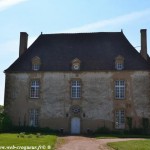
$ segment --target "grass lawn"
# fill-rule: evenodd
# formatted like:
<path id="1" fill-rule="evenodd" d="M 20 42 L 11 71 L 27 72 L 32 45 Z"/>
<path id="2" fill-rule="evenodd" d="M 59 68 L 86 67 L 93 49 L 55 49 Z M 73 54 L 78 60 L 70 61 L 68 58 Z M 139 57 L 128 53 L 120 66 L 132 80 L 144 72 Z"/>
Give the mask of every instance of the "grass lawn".
<path id="1" fill-rule="evenodd" d="M 150 140 L 136 140 L 138 141 L 134 140 L 136 141 L 128 141 L 120 142 L 108 143 L 107 145 L 115 149 L 116 150 L 150 150 Z"/>
<path id="2" fill-rule="evenodd" d="M 94 137 L 99 139 L 112 138 L 150 138 L 150 135 L 136 135 L 122 134 L 97 134 L 95 135 L 94 136 Z"/>
<path id="3" fill-rule="evenodd" d="M 17 147 L 18 146 L 18 148 L 13 148 L 15 149 L 23 149 L 23 147 L 21 148 L 19 146 L 23 146 L 27 149 L 29 148 L 30 149 L 38 149 L 39 147 L 39 150 L 48 150 L 46 149 L 53 150 L 54 148 L 54 146 L 56 142 L 57 138 L 57 136 L 53 135 L 42 135 L 38 136 L 35 134 L 22 134 L 24 135 L 18 134 L 0 134 L 0 149 L 4 149 L 1 147 L 4 146 L 6 150 L 7 149 L 14 149 L 12 148 L 6 148 L 6 146 L 13 146 Z M 23 137 L 20 137 L 21 136 Z M 34 147 L 31 147 L 32 146 Z"/>

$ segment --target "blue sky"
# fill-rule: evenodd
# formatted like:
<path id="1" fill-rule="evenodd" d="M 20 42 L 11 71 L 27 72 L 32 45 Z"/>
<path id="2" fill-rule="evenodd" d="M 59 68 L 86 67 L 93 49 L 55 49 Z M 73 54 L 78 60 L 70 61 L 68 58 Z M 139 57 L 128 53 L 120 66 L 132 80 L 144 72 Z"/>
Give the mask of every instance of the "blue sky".
<path id="1" fill-rule="evenodd" d="M 0 0 L 0 63 L 0 104 L 3 104 L 4 98 L 4 92 L 5 76 L 3 72 L 8 67 L 18 58 L 19 50 L 19 38 L 20 32 L 27 32 L 29 35 L 29 45 L 38 37 L 41 32 L 45 33 L 74 32 L 117 32 L 122 30 L 128 39 L 134 47 L 140 46 L 140 29 L 144 28 L 147 29 L 148 43 L 148 50 L 150 46 L 149 42 L 150 40 L 150 0 L 86 0 Z M 139 51 L 139 47 L 136 49 Z"/>

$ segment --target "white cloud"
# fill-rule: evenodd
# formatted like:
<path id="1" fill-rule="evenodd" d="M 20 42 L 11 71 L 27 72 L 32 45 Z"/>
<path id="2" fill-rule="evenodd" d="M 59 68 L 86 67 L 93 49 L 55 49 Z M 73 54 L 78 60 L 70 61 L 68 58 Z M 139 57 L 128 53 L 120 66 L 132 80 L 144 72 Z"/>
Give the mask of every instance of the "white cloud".
<path id="1" fill-rule="evenodd" d="M 12 6 L 22 2 L 26 1 L 28 0 L 0 0 L 0 11 L 2 11 Z"/>
<path id="2" fill-rule="evenodd" d="M 136 20 L 141 19 L 146 16 L 149 16 L 150 14 L 150 9 L 147 9 L 147 10 L 136 12 L 135 12 L 128 14 L 116 17 L 117 18 L 113 18 L 100 21 L 89 24 L 84 25 L 80 27 L 69 29 L 63 32 L 86 32 L 93 31 L 109 26 L 115 26 L 126 23 L 135 21 Z"/>

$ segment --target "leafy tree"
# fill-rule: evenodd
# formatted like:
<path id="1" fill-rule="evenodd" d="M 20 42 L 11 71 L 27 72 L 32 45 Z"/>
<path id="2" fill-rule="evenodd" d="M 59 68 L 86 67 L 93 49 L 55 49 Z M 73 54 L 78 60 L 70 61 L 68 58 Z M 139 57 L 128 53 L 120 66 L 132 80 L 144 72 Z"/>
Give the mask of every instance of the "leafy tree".
<path id="1" fill-rule="evenodd" d="M 4 112 L 4 106 L 0 105 L 0 131 L 2 132 L 6 131 L 10 131 L 12 126 L 12 123 L 10 117 L 5 113 Z"/>
<path id="2" fill-rule="evenodd" d="M 2 105 L 0 105 L 0 113 L 3 113 L 4 111 L 4 106 Z"/>

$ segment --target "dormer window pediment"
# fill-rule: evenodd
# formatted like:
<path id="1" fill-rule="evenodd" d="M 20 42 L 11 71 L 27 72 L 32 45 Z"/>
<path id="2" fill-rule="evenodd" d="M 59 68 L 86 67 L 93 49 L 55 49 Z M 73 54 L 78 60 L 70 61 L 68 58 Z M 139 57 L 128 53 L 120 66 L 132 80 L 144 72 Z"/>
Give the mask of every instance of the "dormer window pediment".
<path id="1" fill-rule="evenodd" d="M 72 70 L 80 70 L 80 65 L 81 61 L 77 58 L 76 58 L 72 60 Z"/>
<path id="2" fill-rule="evenodd" d="M 124 68 L 124 57 L 120 55 L 118 55 L 115 59 L 115 66 L 116 70 L 123 70 Z"/>
<path id="3" fill-rule="evenodd" d="M 40 70 L 41 64 L 41 59 L 37 56 L 36 56 L 32 58 L 32 70 L 36 71 Z"/>

